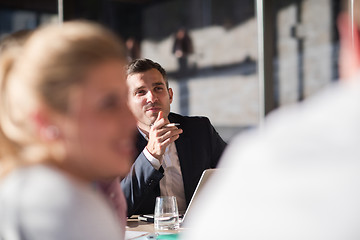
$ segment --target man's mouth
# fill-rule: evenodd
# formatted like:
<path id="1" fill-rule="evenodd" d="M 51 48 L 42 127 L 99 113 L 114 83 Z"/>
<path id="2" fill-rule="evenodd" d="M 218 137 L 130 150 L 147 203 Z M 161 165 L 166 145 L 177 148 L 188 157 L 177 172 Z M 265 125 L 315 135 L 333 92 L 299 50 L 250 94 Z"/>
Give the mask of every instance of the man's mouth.
<path id="1" fill-rule="evenodd" d="M 147 111 L 153 112 L 157 112 L 161 110 L 162 109 L 158 106 L 150 106 L 144 109 Z"/>
<path id="2" fill-rule="evenodd" d="M 160 111 L 160 108 L 150 108 L 148 109 L 146 110 L 148 111 Z"/>

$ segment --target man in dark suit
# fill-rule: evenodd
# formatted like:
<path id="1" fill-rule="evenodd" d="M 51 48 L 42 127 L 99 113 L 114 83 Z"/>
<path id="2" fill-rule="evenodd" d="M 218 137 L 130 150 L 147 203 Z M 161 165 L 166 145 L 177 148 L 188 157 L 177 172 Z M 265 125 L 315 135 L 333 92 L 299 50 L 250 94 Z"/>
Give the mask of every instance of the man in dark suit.
<path id="1" fill-rule="evenodd" d="M 186 117 L 170 112 L 170 105 L 173 99 L 173 91 L 169 88 L 165 70 L 159 64 L 147 59 L 140 59 L 132 61 L 128 68 L 127 82 L 129 89 L 128 105 L 136 118 L 139 132 L 137 143 L 137 156 L 129 174 L 123 179 L 121 183 L 128 205 L 128 216 L 135 214 L 153 213 L 154 211 L 156 197 L 162 195 L 171 195 L 176 196 L 180 213 L 185 210 L 190 201 L 203 170 L 216 167 L 219 159 L 226 145 L 206 117 Z"/>

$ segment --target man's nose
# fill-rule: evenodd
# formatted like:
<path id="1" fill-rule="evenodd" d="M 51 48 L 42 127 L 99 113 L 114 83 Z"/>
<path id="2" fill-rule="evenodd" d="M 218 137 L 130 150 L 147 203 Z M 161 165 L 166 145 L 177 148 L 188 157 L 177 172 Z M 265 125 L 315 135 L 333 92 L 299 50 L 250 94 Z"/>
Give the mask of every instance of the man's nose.
<path id="1" fill-rule="evenodd" d="M 158 99 L 155 93 L 151 91 L 148 91 L 147 96 L 148 101 L 151 102 L 156 102 Z"/>

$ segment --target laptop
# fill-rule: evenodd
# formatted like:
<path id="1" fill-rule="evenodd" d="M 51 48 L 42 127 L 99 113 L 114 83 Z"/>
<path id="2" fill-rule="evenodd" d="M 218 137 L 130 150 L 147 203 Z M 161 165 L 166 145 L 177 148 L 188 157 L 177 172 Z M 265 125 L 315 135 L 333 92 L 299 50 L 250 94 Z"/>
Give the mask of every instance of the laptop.
<path id="1" fill-rule="evenodd" d="M 219 170 L 220 169 L 207 169 L 203 171 L 203 172 L 200 179 L 194 192 L 190 202 L 182 219 L 181 224 L 183 224 L 186 218 L 194 205 L 194 202 L 196 202 L 199 195 L 199 194 L 202 190 L 206 184 L 206 183 L 215 172 Z"/>
<path id="2" fill-rule="evenodd" d="M 217 169 L 205 169 L 202 174 L 195 190 L 192 197 L 190 202 L 182 218 L 181 223 L 182 225 L 194 205 L 194 203 L 199 195 L 199 194 L 206 184 L 206 183 L 215 172 L 219 170 Z M 154 215 L 152 214 L 148 214 L 144 215 L 141 215 L 137 218 L 140 220 L 150 222 L 154 222 Z"/>

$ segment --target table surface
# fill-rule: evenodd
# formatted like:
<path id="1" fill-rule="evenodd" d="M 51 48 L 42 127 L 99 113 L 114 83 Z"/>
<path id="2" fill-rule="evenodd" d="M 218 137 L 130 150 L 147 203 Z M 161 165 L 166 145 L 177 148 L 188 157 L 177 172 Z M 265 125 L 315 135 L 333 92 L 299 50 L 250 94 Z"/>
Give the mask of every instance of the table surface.
<path id="1" fill-rule="evenodd" d="M 154 228 L 154 224 L 152 223 L 138 220 L 138 216 L 134 215 L 130 218 L 128 218 L 127 222 L 126 231 L 138 231 L 154 233 L 155 232 Z"/>
<path id="2" fill-rule="evenodd" d="M 129 217 L 127 221 L 126 231 L 137 231 L 146 232 L 155 233 L 154 224 L 152 223 L 138 220 L 138 216 L 137 215 L 133 215 L 130 219 Z M 178 233 L 184 230 L 183 226 L 178 229 L 180 230 L 169 230 L 163 231 L 161 232 L 172 233 Z"/>

